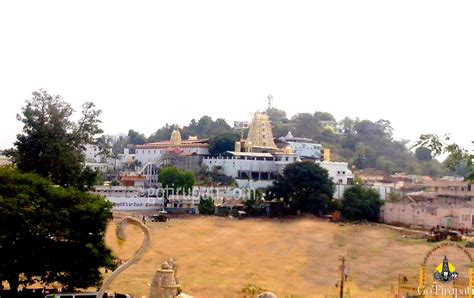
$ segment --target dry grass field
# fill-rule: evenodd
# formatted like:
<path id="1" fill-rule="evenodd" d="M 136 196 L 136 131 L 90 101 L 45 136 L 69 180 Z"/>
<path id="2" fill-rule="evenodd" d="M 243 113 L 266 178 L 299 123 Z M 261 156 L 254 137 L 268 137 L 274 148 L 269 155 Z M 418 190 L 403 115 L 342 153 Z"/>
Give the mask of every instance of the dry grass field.
<path id="1" fill-rule="evenodd" d="M 111 290 L 142 296 L 148 295 L 148 286 L 156 270 L 165 259 L 172 256 L 179 262 L 178 274 L 183 291 L 196 297 L 243 297 L 242 288 L 249 283 L 276 293 L 280 297 L 327 297 L 336 297 L 339 262 L 338 257 L 343 254 L 346 258 L 350 276 L 348 287 L 352 297 L 389 297 L 391 284 L 396 284 L 399 273 L 404 273 L 411 280 L 415 280 L 419 265 L 425 254 L 433 245 L 423 240 L 404 238 L 398 231 L 374 225 L 339 225 L 310 217 L 288 220 L 256 219 L 237 220 L 214 217 L 191 217 L 179 219 L 174 219 L 166 223 L 147 223 L 152 236 L 150 249 L 138 264 L 131 267 L 112 283 Z M 142 233 L 135 227 L 127 228 L 127 240 L 120 244 L 114 236 L 115 228 L 112 224 L 108 230 L 106 242 L 120 259 L 127 259 L 136 251 L 142 240 Z M 451 262 L 455 264 L 466 262 L 465 257 L 455 250 L 449 252 Z M 441 262 L 444 251 L 438 251 L 431 260 L 433 266 Z M 459 265 L 458 270 L 463 275 L 466 268 Z"/>

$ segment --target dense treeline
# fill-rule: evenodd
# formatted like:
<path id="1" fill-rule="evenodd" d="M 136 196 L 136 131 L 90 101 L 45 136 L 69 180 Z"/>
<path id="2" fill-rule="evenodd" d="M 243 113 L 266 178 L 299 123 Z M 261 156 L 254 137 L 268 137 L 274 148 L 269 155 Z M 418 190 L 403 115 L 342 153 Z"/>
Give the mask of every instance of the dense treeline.
<path id="1" fill-rule="evenodd" d="M 394 140 L 393 135 L 393 129 L 388 120 L 381 119 L 376 121 L 346 118 L 337 122 L 340 131 L 336 131 L 330 128 L 324 128 L 320 121 L 337 121 L 332 114 L 326 112 L 300 113 L 288 118 L 285 111 L 273 108 L 268 112 L 273 128 L 274 137 L 281 137 L 291 131 L 294 136 L 310 138 L 331 149 L 334 160 L 347 161 L 358 169 L 369 168 L 375 168 L 383 170 L 389 174 L 399 172 L 428 175 L 436 177 L 448 174 L 448 170 L 436 160 L 431 158 L 430 151 L 424 148 L 415 153 L 409 150 L 407 140 Z M 188 125 L 181 128 L 182 137 L 196 136 L 200 138 L 210 138 L 212 143 L 224 148 L 230 147 L 221 141 L 225 139 L 234 140 L 238 138 L 237 132 L 222 118 L 213 119 L 208 116 L 203 116 L 199 120 L 193 119 Z M 133 145 L 159 141 L 169 140 L 172 131 L 179 126 L 175 124 L 167 124 L 148 137 L 131 129 L 128 134 L 117 138 L 115 147 L 122 148 L 129 144 Z"/>

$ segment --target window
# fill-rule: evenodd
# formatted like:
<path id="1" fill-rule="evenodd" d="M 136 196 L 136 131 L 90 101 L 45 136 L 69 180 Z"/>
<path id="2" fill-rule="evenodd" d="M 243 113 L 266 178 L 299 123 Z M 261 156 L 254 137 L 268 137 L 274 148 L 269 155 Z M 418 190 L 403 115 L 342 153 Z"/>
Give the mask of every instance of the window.
<path id="1" fill-rule="evenodd" d="M 238 178 L 241 179 L 249 179 L 248 173 L 244 171 L 238 171 Z"/>
<path id="2" fill-rule="evenodd" d="M 259 178 L 259 172 L 251 172 L 251 176 L 253 180 L 258 180 Z"/>

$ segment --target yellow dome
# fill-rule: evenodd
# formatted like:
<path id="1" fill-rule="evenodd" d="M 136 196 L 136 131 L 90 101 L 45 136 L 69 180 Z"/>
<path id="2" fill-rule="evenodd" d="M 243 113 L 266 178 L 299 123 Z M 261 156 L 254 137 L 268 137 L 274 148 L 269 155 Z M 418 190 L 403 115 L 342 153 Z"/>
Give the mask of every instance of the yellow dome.
<path id="1" fill-rule="evenodd" d="M 288 155 L 293 154 L 293 148 L 292 150 L 291 145 L 290 147 L 289 145 L 284 148 L 284 153 Z"/>

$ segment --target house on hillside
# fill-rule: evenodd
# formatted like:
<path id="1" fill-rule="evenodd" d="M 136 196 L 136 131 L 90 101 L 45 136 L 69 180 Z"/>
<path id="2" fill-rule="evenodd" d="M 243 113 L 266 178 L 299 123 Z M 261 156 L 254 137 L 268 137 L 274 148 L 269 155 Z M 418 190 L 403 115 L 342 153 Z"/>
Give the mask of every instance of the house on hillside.
<path id="1" fill-rule="evenodd" d="M 373 168 L 367 168 L 360 170 L 358 173 L 359 178 L 365 183 L 363 184 L 373 184 L 377 182 L 382 182 L 386 180 L 386 177 L 384 171 Z"/>

